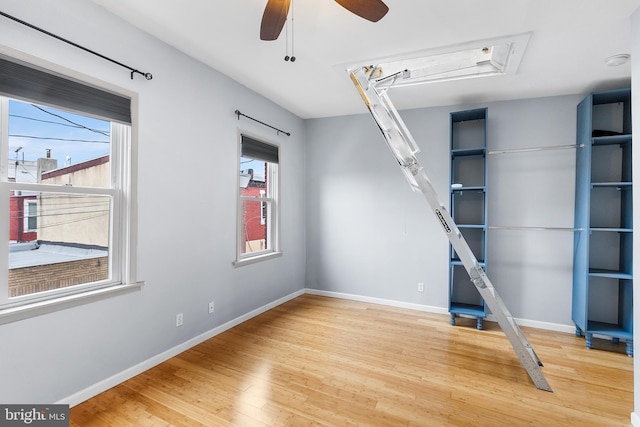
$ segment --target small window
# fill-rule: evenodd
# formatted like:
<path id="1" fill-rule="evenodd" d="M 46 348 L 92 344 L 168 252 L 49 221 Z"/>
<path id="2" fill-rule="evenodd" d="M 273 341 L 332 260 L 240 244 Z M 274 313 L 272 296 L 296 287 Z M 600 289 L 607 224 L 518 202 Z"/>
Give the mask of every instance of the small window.
<path id="1" fill-rule="evenodd" d="M 279 254 L 278 215 L 278 183 L 279 147 L 241 134 L 241 142 L 239 167 L 238 224 L 237 262 L 259 258 L 271 254 Z"/>
<path id="2" fill-rule="evenodd" d="M 24 226 L 25 230 L 29 232 L 33 232 L 37 230 L 37 200 L 25 200 L 24 209 Z"/>

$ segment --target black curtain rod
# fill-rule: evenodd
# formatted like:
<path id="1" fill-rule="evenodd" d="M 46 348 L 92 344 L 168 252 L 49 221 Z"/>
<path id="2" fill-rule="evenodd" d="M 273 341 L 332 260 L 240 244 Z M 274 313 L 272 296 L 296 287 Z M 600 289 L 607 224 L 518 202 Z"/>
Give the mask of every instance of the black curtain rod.
<path id="1" fill-rule="evenodd" d="M 235 110 L 235 114 L 237 115 L 239 121 L 241 115 L 242 116 L 245 117 L 256 122 L 273 129 L 277 131 L 278 133 L 282 133 L 288 136 L 292 135 L 291 134 L 290 132 L 287 132 L 265 123 L 242 113 L 238 110 Z"/>
<path id="2" fill-rule="evenodd" d="M 145 73 L 112 59 L 106 56 L 89 49 L 71 41 L 61 37 L 41 28 L 5 13 L 0 10 L 0 15 L 33 29 L 78 48 L 118 65 L 131 71 L 131 79 L 133 79 L 134 73 L 144 76 L 147 80 L 151 80 L 153 76 L 151 73 Z"/>

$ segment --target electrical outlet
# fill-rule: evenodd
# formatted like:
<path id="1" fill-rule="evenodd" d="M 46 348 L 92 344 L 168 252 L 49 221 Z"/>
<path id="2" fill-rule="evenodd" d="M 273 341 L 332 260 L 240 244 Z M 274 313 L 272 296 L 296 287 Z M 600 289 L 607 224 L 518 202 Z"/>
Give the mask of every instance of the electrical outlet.
<path id="1" fill-rule="evenodd" d="M 420 282 L 418 284 L 418 292 L 424 292 L 424 283 Z"/>
<path id="2" fill-rule="evenodd" d="M 183 313 L 178 313 L 176 316 L 176 327 L 179 327 L 183 325 Z"/>
<path id="3" fill-rule="evenodd" d="M 209 302 L 208 309 L 209 314 L 215 313 L 214 312 L 214 301 L 210 301 L 212 302 Z"/>

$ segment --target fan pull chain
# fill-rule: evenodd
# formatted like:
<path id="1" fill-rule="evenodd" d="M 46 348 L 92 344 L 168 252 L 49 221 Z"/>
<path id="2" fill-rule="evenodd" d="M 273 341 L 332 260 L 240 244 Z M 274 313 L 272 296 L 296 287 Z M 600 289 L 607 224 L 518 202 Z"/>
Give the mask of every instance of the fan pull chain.
<path id="1" fill-rule="evenodd" d="M 285 55 L 284 60 L 288 62 L 290 58 L 289 53 L 289 21 L 287 18 L 285 21 Z"/>
<path id="2" fill-rule="evenodd" d="M 289 20 L 285 21 L 286 41 L 286 54 L 284 58 L 285 61 L 295 62 L 296 58 L 294 52 L 294 2 L 295 1 L 291 0 L 291 8 L 290 6 L 291 12 L 291 56 L 289 56 Z"/>

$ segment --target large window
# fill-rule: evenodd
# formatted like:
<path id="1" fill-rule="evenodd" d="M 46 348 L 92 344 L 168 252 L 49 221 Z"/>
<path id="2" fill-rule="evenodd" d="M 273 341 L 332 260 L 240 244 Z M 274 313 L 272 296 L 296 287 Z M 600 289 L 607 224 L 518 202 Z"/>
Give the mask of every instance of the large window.
<path id="1" fill-rule="evenodd" d="M 130 269 L 131 221 L 130 209 L 131 187 L 130 99 L 15 61 L 0 57 L 0 146 L 0 208 L 6 221 L 0 230 L 8 244 L 0 245 L 0 277 L 0 310 L 32 306 L 36 302 L 74 298 L 82 295 L 121 287 L 134 281 Z"/>
<path id="2" fill-rule="evenodd" d="M 236 264 L 259 259 L 279 254 L 278 215 L 278 174 L 279 152 L 278 146 L 266 143 L 245 135 L 241 135 L 240 162 L 239 166 L 240 174 L 239 180 L 238 207 L 239 216 L 238 223 L 237 259 Z"/>

